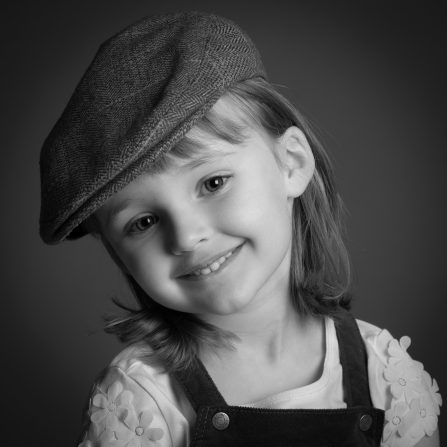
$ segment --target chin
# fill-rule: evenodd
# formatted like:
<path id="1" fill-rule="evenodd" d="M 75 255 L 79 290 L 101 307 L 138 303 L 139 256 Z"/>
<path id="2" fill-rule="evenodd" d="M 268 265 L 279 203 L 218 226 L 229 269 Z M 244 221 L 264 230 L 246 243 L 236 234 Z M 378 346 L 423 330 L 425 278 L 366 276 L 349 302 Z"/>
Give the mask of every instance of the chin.
<path id="1" fill-rule="evenodd" d="M 209 306 L 207 306 L 206 313 L 211 314 L 222 316 L 232 315 L 241 312 L 251 301 L 250 297 L 238 295 L 227 295 L 224 297 L 217 297 L 213 298 L 213 303 Z M 231 296 L 231 298 L 227 297 Z"/>

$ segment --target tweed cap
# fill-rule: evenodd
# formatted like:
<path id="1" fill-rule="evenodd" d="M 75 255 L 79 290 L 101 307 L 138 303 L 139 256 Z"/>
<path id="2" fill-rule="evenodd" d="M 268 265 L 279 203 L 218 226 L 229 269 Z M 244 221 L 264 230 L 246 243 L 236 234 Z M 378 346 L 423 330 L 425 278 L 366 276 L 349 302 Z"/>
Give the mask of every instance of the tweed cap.
<path id="1" fill-rule="evenodd" d="M 258 52 L 248 36 L 233 22 L 214 15 L 196 12 L 188 12 L 146 18 L 125 29 L 102 44 L 74 92 L 61 116 L 43 144 L 40 161 L 41 177 L 41 199 L 40 234 L 45 243 L 56 243 L 66 239 L 74 239 L 86 234 L 79 224 L 99 208 L 112 195 L 123 188 L 143 172 L 162 154 L 170 150 L 213 105 L 227 88 L 240 81 L 255 77 L 265 77 L 264 69 Z"/>

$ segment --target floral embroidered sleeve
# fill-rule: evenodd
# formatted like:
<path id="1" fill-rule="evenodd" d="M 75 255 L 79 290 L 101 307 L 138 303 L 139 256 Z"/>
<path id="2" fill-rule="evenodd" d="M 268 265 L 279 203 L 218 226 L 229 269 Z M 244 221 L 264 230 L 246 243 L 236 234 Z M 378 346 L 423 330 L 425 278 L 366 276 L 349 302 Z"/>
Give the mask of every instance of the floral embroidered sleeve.
<path id="1" fill-rule="evenodd" d="M 87 417 L 89 418 L 86 431 L 81 442 L 78 447 L 172 447 L 168 427 L 155 400 L 131 378 L 118 368 L 112 367 L 108 371 L 104 379 L 94 386 L 89 405 Z"/>
<path id="2" fill-rule="evenodd" d="M 375 334 L 365 338 L 368 355 L 371 396 L 375 407 L 385 410 L 385 419 L 382 443 L 382 447 L 414 447 L 424 436 L 432 436 L 436 430 L 442 400 L 437 383 L 424 369 L 422 363 L 412 359 L 407 351 L 411 342 L 409 337 L 402 337 L 399 341 L 393 338 L 385 329 Z"/>

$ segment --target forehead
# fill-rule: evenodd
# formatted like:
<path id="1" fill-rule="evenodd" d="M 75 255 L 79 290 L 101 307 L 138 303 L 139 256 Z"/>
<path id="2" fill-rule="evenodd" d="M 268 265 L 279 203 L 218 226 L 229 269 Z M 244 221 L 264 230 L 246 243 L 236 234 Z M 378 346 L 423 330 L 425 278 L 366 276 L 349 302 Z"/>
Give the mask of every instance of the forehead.
<path id="1" fill-rule="evenodd" d="M 164 159 L 162 169 L 148 171 L 144 173 L 155 176 L 166 173 L 173 175 L 179 175 L 190 172 L 196 168 L 206 165 L 210 165 L 211 166 L 223 161 L 228 158 L 228 156 L 233 154 L 239 149 L 235 145 L 226 141 L 218 141 L 210 142 L 208 141 L 206 145 L 194 145 L 194 151 L 188 151 L 188 156 L 179 155 L 175 153 L 171 153 Z"/>

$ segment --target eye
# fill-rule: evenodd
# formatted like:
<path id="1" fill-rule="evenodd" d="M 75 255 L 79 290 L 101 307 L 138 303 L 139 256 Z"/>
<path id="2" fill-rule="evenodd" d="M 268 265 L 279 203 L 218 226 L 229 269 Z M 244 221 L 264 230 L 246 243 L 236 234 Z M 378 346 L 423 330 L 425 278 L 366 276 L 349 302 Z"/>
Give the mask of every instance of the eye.
<path id="1" fill-rule="evenodd" d="M 214 176 L 204 181 L 203 186 L 207 192 L 212 193 L 213 193 L 221 189 L 227 182 L 229 178 L 229 176 Z"/>
<path id="2" fill-rule="evenodd" d="M 139 218 L 131 224 L 129 231 L 131 233 L 140 233 L 148 230 L 159 221 L 158 217 L 154 215 L 149 214 L 143 216 Z"/>

